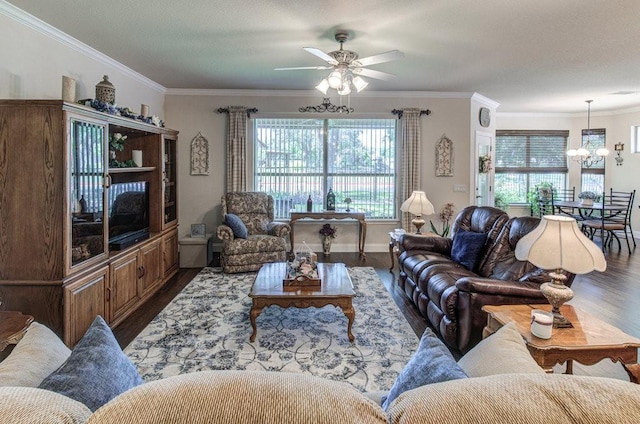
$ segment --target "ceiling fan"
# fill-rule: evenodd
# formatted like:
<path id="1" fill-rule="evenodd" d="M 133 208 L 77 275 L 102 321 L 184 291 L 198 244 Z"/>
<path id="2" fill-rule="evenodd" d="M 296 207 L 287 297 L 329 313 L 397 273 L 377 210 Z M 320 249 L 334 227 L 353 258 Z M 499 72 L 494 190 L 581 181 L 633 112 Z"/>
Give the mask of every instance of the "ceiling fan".
<path id="1" fill-rule="evenodd" d="M 364 58 L 360 58 L 357 52 L 343 49 L 343 44 L 349 39 L 349 31 L 339 30 L 335 33 L 335 39 L 340 45 L 340 49 L 326 53 L 314 47 L 303 47 L 306 51 L 327 62 L 329 66 L 294 67 L 284 68 L 274 68 L 278 71 L 299 70 L 332 70 L 332 72 L 315 87 L 326 95 L 328 88 L 336 89 L 340 95 L 348 95 L 351 91 L 351 85 L 359 92 L 369 84 L 361 76 L 384 80 L 388 80 L 396 76 L 389 73 L 364 68 L 368 66 L 400 59 L 405 56 L 400 50 L 393 50 Z"/>

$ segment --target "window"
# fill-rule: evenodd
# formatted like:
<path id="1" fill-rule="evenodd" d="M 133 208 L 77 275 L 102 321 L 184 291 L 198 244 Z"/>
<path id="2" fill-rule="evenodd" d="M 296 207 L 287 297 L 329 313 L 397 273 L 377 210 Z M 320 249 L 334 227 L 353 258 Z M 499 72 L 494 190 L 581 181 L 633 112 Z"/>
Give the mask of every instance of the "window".
<path id="1" fill-rule="evenodd" d="M 530 189 L 543 182 L 548 182 L 557 187 L 565 187 L 566 183 L 567 168 L 566 155 L 568 131 L 501 130 L 496 132 L 495 167 L 495 177 L 496 197 L 508 204 L 517 203 L 527 203 L 527 195 Z"/>
<path id="2" fill-rule="evenodd" d="M 396 219 L 396 119 L 255 119 L 254 124 L 254 190 L 266 192 L 273 196 L 276 204 L 275 214 L 277 219 L 288 219 L 290 209 L 302 211 L 306 210 L 307 199 L 311 195 L 314 210 L 323 210 L 325 201 L 325 195 L 330 187 L 336 195 L 336 209 L 346 209 L 346 197 L 351 199 L 350 209 L 365 210 L 368 219 Z"/>
<path id="3" fill-rule="evenodd" d="M 597 193 L 604 193 L 605 160 L 599 162 L 588 167 L 583 165 L 581 169 L 581 191 L 591 191 Z M 588 130 L 582 129 L 582 145 L 585 145 L 589 140 L 593 151 L 606 146 L 606 129 L 590 129 L 590 135 Z"/>
<path id="4" fill-rule="evenodd" d="M 631 126 L 631 153 L 640 153 L 640 126 Z"/>

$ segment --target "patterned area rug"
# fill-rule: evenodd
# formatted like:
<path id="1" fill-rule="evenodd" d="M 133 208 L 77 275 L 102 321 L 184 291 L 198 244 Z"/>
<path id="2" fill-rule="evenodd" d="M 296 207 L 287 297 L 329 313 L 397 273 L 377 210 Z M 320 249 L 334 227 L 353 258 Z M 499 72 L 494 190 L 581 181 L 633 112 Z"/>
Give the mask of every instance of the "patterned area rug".
<path id="1" fill-rule="evenodd" d="M 206 370 L 263 370 L 306 373 L 349 383 L 361 391 L 388 390 L 417 347 L 419 341 L 390 296 L 372 267 L 348 268 L 357 295 L 353 301 L 356 314 L 352 330 L 355 337 L 355 343 L 349 343 L 347 332 L 347 319 L 339 308 L 331 306 L 304 309 L 272 307 L 266 308 L 257 319 L 257 337 L 254 343 L 248 342 L 252 331 L 249 318 L 251 300 L 248 295 L 256 273 L 226 275 L 213 268 L 204 268 L 182 291 L 132 342 L 124 351 L 135 363 L 143 378 L 148 381 L 185 373 Z"/>

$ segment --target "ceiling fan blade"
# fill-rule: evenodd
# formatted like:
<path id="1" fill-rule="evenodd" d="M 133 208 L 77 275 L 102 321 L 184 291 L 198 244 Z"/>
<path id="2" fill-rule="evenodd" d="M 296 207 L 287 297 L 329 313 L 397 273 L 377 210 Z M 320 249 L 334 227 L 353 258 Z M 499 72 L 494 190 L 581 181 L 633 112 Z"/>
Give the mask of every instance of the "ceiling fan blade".
<path id="1" fill-rule="evenodd" d="M 394 50 L 363 58 L 357 59 L 354 63 L 359 66 L 367 66 L 397 60 L 404 58 L 404 53 L 398 50 Z"/>
<path id="2" fill-rule="evenodd" d="M 303 49 L 312 54 L 327 62 L 332 65 L 337 65 L 338 63 L 335 59 L 324 52 L 316 48 L 310 47 L 304 47 Z"/>
<path id="3" fill-rule="evenodd" d="M 322 70 L 333 69 L 333 67 L 331 66 L 317 66 L 313 67 L 295 67 L 275 68 L 273 69 L 277 71 L 298 70 Z"/>
<path id="4" fill-rule="evenodd" d="M 368 69 L 361 68 L 357 68 L 352 71 L 354 74 L 381 80 L 389 80 L 395 77 L 395 75 L 389 73 Z"/>

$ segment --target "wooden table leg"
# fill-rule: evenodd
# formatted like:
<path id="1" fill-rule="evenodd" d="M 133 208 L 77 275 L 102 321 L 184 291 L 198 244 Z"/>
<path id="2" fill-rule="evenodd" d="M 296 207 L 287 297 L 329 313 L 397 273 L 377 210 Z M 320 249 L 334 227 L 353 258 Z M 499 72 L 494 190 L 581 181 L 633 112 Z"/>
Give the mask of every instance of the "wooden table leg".
<path id="1" fill-rule="evenodd" d="M 566 367 L 565 374 L 573 374 L 573 360 L 567 360 L 566 363 Z"/>
<path id="2" fill-rule="evenodd" d="M 636 364 L 623 364 L 623 366 L 625 370 L 628 374 L 631 382 L 636 384 L 640 384 L 640 364 L 634 363 Z"/>
<path id="3" fill-rule="evenodd" d="M 252 344 L 255 340 L 257 333 L 256 319 L 261 313 L 263 308 L 259 306 L 258 308 L 255 302 L 250 311 L 250 320 L 252 328 L 252 333 L 250 337 L 250 341 Z"/>
<path id="4" fill-rule="evenodd" d="M 362 220 L 364 221 L 360 221 L 360 236 L 359 247 L 360 259 L 362 260 L 366 259 L 365 248 L 366 239 L 367 225 L 366 221 Z"/>
<path id="5" fill-rule="evenodd" d="M 345 308 L 343 308 L 343 312 L 347 318 L 348 320 L 348 326 L 347 330 L 348 334 L 348 337 L 351 342 L 353 342 L 355 338 L 353 334 L 352 333 L 352 327 L 355 317 L 355 311 L 352 306 L 352 302 L 349 302 L 349 305 Z"/>
<path id="6" fill-rule="evenodd" d="M 391 265 L 389 269 L 390 272 L 394 272 L 393 271 L 395 265 L 394 260 L 394 254 L 395 240 L 393 239 L 392 238 L 389 244 L 389 251 L 391 263 Z"/>

